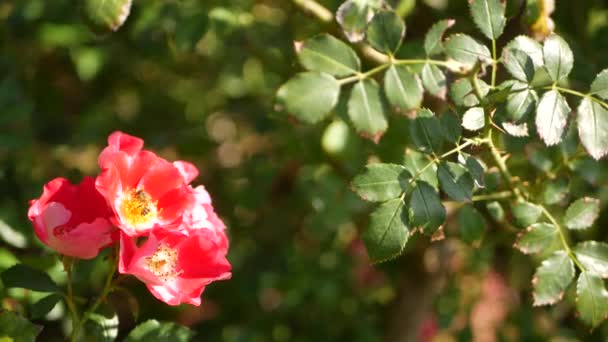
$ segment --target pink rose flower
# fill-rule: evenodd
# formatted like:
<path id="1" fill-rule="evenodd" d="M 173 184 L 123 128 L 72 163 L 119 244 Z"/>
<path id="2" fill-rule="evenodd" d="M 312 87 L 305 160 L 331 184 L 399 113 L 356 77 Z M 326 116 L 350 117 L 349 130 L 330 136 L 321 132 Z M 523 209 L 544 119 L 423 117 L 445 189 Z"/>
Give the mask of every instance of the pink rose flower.
<path id="1" fill-rule="evenodd" d="M 206 285 L 214 281 L 231 278 L 231 266 L 225 257 L 228 246 L 228 241 L 223 232 L 218 232 L 208 229 L 199 229 L 190 231 L 190 235 L 186 235 L 180 232 L 159 229 L 151 232 L 147 240 L 138 246 L 133 238 L 121 232 L 119 268 L 119 273 L 131 274 L 144 282 L 151 293 L 157 298 L 171 305 L 177 305 L 181 303 L 200 305 L 201 301 L 200 297 Z"/>
<path id="2" fill-rule="evenodd" d="M 63 178 L 56 178 L 45 185 L 42 196 L 38 199 L 30 201 L 30 207 L 28 211 L 28 217 L 32 221 L 37 237 L 45 244 L 62 254 L 82 259 L 90 259 L 95 257 L 101 249 L 113 243 L 113 228 L 109 220 L 111 213 L 104 198 L 95 188 L 95 179 L 86 176 L 79 185 L 73 185 Z"/>
<path id="3" fill-rule="evenodd" d="M 192 208 L 195 202 L 195 198 L 188 185 L 198 174 L 198 170 L 192 164 L 181 161 L 171 163 L 149 151 L 142 150 L 143 140 L 121 132 L 113 132 L 108 139 L 108 145 L 99 156 L 99 162 L 102 172 L 97 178 L 96 185 L 98 190 L 105 198 L 115 214 L 111 220 L 114 224 L 129 236 L 139 236 L 144 235 L 156 228 L 161 227 L 167 229 L 176 228 L 180 225 L 183 214 Z"/>

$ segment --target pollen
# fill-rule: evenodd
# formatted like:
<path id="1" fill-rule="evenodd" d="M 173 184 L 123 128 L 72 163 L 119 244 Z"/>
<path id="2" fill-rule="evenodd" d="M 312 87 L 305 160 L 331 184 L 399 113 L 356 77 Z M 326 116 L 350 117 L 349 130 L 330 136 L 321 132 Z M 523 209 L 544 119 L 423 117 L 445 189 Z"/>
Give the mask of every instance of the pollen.
<path id="1" fill-rule="evenodd" d="M 177 250 L 174 249 L 165 244 L 161 243 L 154 254 L 147 258 L 145 266 L 152 273 L 164 281 L 168 281 L 172 279 L 180 273 L 177 269 L 178 254 Z"/>
<path id="2" fill-rule="evenodd" d="M 120 210 L 121 218 L 137 228 L 137 227 L 146 226 L 156 218 L 158 214 L 157 205 L 145 191 L 141 190 L 129 190 L 127 193 L 120 206 Z"/>

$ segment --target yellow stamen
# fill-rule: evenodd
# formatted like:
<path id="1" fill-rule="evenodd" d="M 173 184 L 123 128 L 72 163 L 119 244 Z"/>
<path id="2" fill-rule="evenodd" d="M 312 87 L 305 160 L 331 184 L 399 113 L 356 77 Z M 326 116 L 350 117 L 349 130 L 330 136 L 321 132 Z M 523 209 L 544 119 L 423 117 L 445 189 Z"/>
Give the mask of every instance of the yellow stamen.
<path id="1" fill-rule="evenodd" d="M 154 254 L 147 258 L 145 266 L 148 270 L 164 281 L 170 280 L 181 273 L 177 271 L 178 251 L 165 244 L 160 244 Z"/>
<path id="2" fill-rule="evenodd" d="M 157 205 L 145 191 L 141 190 L 129 190 L 126 195 L 120 206 L 121 216 L 123 220 L 136 227 L 146 225 L 156 218 L 158 214 Z"/>

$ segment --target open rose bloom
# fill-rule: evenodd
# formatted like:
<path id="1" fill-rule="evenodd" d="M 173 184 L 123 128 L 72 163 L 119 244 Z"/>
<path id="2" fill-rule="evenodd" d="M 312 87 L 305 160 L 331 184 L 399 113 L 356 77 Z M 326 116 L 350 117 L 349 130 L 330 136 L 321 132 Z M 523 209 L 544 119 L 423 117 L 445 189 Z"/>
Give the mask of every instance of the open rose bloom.
<path id="1" fill-rule="evenodd" d="M 120 132 L 115 132 L 108 137 L 108 145 L 99 156 L 100 174 L 95 180 L 87 176 L 80 185 L 75 186 L 63 179 L 55 179 L 47 184 L 40 199 L 32 201 L 28 215 L 40 240 L 62 254 L 83 259 L 94 258 L 100 249 L 114 243 L 120 235 L 119 272 L 133 275 L 145 283 L 154 296 L 171 305 L 186 303 L 200 306 L 200 296 L 206 286 L 213 281 L 230 278 L 231 267 L 226 258 L 229 243 L 225 233 L 225 226 L 213 210 L 210 196 L 202 185 L 194 188 L 189 184 L 199 174 L 195 166 L 185 161 L 170 162 L 149 151 L 143 150 L 143 140 Z"/>

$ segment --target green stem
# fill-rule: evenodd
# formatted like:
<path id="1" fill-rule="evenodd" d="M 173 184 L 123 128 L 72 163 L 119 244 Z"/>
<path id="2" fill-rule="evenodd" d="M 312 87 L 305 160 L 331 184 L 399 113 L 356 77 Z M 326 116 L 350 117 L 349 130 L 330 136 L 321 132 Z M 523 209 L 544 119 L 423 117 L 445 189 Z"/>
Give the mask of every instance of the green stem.
<path id="1" fill-rule="evenodd" d="M 324 22 L 329 23 L 333 21 L 333 15 L 331 11 L 330 11 L 322 5 L 317 2 L 313 0 L 293 0 L 293 2 L 304 10 L 310 13 L 319 19 Z"/>
<path id="2" fill-rule="evenodd" d="M 486 142 L 487 145 L 490 149 L 490 151 L 501 174 L 506 181 L 509 187 L 515 196 L 518 200 L 523 201 L 524 199 L 522 193 L 523 193 L 519 187 L 514 181 L 512 176 L 506 164 L 502 158 L 499 151 L 495 145 L 493 141 L 493 131 L 490 127 L 488 130 Z"/>
<path id="3" fill-rule="evenodd" d="M 500 192 L 488 194 L 473 196 L 472 199 L 473 202 L 480 201 L 490 201 L 510 198 L 514 196 L 514 193 L 511 191 L 504 191 Z"/>
<path id="4" fill-rule="evenodd" d="M 569 245 L 567 237 L 563 227 L 548 210 L 545 206 L 538 204 L 545 216 L 556 228 L 562 245 L 564 249 L 570 258 L 576 265 L 582 273 L 587 269 L 582 265 Z"/>
<path id="5" fill-rule="evenodd" d="M 494 88 L 496 83 L 496 79 L 497 65 L 498 61 L 497 60 L 497 55 L 496 40 L 492 38 L 492 56 L 493 60 L 491 78 L 491 87 Z"/>
<path id="6" fill-rule="evenodd" d="M 574 90 L 567 88 L 560 87 L 556 85 L 552 85 L 554 86 L 547 86 L 542 88 L 542 89 L 549 90 L 556 90 L 560 92 L 569 94 L 577 96 L 583 98 L 587 97 L 588 98 L 592 101 L 597 103 L 608 109 L 608 103 L 599 99 L 595 97 L 591 94 L 587 94 Z"/>
<path id="7" fill-rule="evenodd" d="M 72 316 L 73 322 L 77 322 L 79 318 L 78 316 L 78 312 L 74 303 L 73 299 L 73 295 L 72 276 L 73 262 L 72 260 L 66 268 L 67 276 L 67 295 L 65 296 L 66 304 Z"/>
<path id="8" fill-rule="evenodd" d="M 389 63 L 382 64 L 374 68 L 362 73 L 360 72 L 354 75 L 338 80 L 338 83 L 341 85 L 347 84 L 353 82 L 362 80 L 372 76 L 388 68 L 392 65 L 403 65 L 426 64 L 430 64 L 442 66 L 447 67 L 447 62 L 438 60 L 424 59 L 403 59 L 401 60 L 393 60 Z"/>
<path id="9" fill-rule="evenodd" d="M 77 339 L 81 330 L 90 317 L 91 314 L 94 313 L 101 303 L 104 302 L 108 295 L 113 289 L 112 282 L 113 277 L 117 269 L 117 263 L 116 257 L 111 259 L 111 269 L 107 277 L 101 294 L 90 308 L 84 313 L 82 318 L 76 325 L 71 334 L 70 341 L 73 342 L 77 341 Z M 115 255 L 117 254 L 115 250 Z"/>

